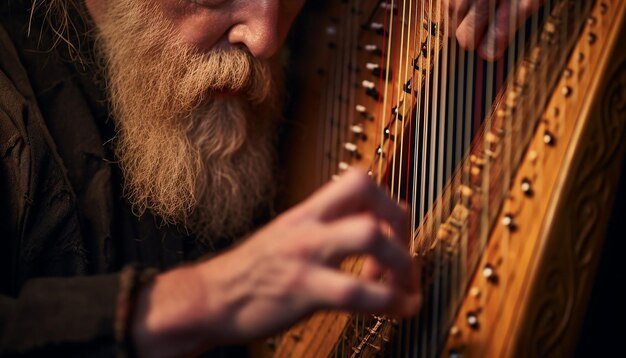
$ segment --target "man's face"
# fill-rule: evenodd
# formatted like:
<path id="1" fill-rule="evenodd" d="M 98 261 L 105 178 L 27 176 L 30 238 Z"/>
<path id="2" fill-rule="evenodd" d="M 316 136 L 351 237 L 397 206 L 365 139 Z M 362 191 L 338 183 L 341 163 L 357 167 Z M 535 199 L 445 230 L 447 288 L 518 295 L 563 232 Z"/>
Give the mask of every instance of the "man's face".
<path id="1" fill-rule="evenodd" d="M 98 49 L 103 61 L 112 113 L 117 126 L 116 155 L 124 176 L 124 192 L 138 214 L 149 210 L 167 221 L 184 224 L 198 235 L 210 239 L 217 237 L 236 237 L 249 228 L 256 211 L 271 199 L 274 125 L 279 116 L 276 110 L 276 93 L 279 86 L 276 55 L 294 19 L 302 5 L 303 0 L 87 0 L 88 9 L 96 25 Z"/>
<path id="2" fill-rule="evenodd" d="M 166 19 L 173 24 L 182 41 L 202 51 L 209 51 L 215 49 L 227 50 L 232 47 L 246 48 L 252 55 L 260 59 L 267 59 L 276 53 L 282 45 L 295 18 L 301 9 L 305 0 L 143 0 L 159 8 Z M 107 4 L 114 0 L 86 0 L 87 6 L 96 24 L 106 16 Z"/>

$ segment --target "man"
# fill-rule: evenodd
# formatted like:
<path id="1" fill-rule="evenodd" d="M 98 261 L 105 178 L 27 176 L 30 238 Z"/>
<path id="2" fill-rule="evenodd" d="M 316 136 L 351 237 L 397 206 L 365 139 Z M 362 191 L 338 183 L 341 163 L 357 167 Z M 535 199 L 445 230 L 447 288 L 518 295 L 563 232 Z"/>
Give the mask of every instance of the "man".
<path id="1" fill-rule="evenodd" d="M 406 214 L 362 173 L 352 171 L 249 236 L 249 232 L 267 212 L 272 192 L 272 143 L 279 110 L 276 56 L 304 0 L 84 0 L 13 1 L 1 5 L 0 50 L 0 228 L 1 242 L 0 351 L 4 354 L 135 354 L 151 356 L 172 356 L 201 352 L 215 346 L 235 344 L 276 333 L 317 309 L 339 309 L 410 316 L 421 306 L 417 265 L 405 250 Z M 484 10 L 489 3 L 458 0 L 451 5 L 451 17 L 458 18 L 460 41 L 470 48 L 490 44 L 480 50 L 486 58 L 499 55 L 507 38 L 506 31 L 490 30 Z M 340 272 L 341 259 L 357 254 L 368 257 L 360 278 Z M 246 235 L 251 237 L 213 259 L 202 256 Z"/>

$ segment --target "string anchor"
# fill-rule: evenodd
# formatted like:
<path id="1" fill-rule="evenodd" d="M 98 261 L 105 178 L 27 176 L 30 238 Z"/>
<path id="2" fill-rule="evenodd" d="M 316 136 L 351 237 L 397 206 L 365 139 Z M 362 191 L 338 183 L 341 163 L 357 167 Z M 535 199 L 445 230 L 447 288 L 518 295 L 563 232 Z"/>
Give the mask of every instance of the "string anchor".
<path id="1" fill-rule="evenodd" d="M 468 312 L 466 317 L 468 326 L 474 330 L 477 330 L 479 327 L 479 323 L 478 318 L 476 313 L 472 312 Z"/>
<path id="2" fill-rule="evenodd" d="M 483 277 L 489 282 L 496 284 L 498 280 L 494 267 L 489 264 L 486 264 L 483 269 L 482 272 Z"/>
<path id="3" fill-rule="evenodd" d="M 531 197 L 533 193 L 532 185 L 531 182 L 528 178 L 524 178 L 521 183 L 520 187 L 523 194 L 528 197 Z"/>
<path id="4" fill-rule="evenodd" d="M 516 227 L 512 214 L 505 214 L 502 219 L 502 224 L 511 231 L 513 231 L 517 228 Z"/>
<path id="5" fill-rule="evenodd" d="M 361 156 L 359 152 L 358 151 L 358 147 L 356 144 L 349 142 L 348 142 L 344 144 L 344 148 L 353 156 L 358 160 L 362 159 L 361 158 Z"/>

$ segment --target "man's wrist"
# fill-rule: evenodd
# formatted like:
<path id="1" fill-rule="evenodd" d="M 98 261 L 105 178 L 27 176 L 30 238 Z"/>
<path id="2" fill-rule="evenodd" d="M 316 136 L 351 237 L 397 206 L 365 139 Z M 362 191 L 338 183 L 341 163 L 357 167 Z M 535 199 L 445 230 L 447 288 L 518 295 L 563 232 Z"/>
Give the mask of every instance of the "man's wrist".
<path id="1" fill-rule="evenodd" d="M 213 315 L 209 311 L 207 292 L 212 292 L 201 275 L 201 271 L 197 265 L 183 267 L 169 271 L 158 276 L 149 284 L 141 288 L 137 298 L 136 307 L 132 325 L 132 334 L 135 347 L 139 356 L 174 356 L 194 352 L 210 343 L 206 341 L 207 335 L 206 326 Z"/>

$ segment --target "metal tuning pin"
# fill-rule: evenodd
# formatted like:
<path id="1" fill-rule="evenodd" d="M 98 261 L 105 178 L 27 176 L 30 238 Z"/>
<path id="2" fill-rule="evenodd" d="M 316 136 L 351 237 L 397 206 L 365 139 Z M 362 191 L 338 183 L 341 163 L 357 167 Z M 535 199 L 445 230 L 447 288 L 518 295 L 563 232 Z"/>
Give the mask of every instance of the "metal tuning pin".
<path id="1" fill-rule="evenodd" d="M 344 144 L 344 148 L 349 152 L 353 153 L 357 152 L 357 148 L 358 149 L 356 144 L 348 142 Z"/>
<path id="2" fill-rule="evenodd" d="M 375 56 L 382 56 L 383 54 L 382 50 L 377 46 L 373 44 L 368 44 L 364 46 L 365 51 L 369 52 L 370 53 Z"/>
<path id="3" fill-rule="evenodd" d="M 453 325 L 450 329 L 449 334 L 454 337 L 458 337 L 459 336 L 461 332 L 459 328 L 455 325 Z"/>
<path id="4" fill-rule="evenodd" d="M 573 92 L 573 89 L 569 86 L 563 86 L 561 90 L 562 95 L 567 98 L 571 96 Z"/>
<path id="5" fill-rule="evenodd" d="M 550 146 L 554 146 L 555 142 L 555 138 L 553 134 L 548 131 L 545 131 L 543 138 L 543 142 L 547 145 Z"/>
<path id="6" fill-rule="evenodd" d="M 358 151 L 358 147 L 356 144 L 349 142 L 348 142 L 344 144 L 344 148 L 355 158 L 358 160 L 361 159 L 361 156 Z"/>
<path id="7" fill-rule="evenodd" d="M 364 131 L 362 126 L 360 125 L 354 125 L 351 127 L 351 131 L 356 134 L 362 134 L 363 132 Z"/>
<path id="8" fill-rule="evenodd" d="M 384 24 L 377 22 L 373 22 L 371 23 L 370 24 L 370 29 L 375 31 L 377 34 L 381 35 L 385 35 L 386 32 L 385 31 Z"/>
<path id="9" fill-rule="evenodd" d="M 477 299 L 480 297 L 481 291 L 478 287 L 475 286 L 470 289 L 469 293 L 472 298 Z"/>
<path id="10" fill-rule="evenodd" d="M 403 88 L 405 93 L 410 94 L 412 94 L 412 79 L 410 79 L 405 83 Z"/>
<path id="11" fill-rule="evenodd" d="M 514 231 L 516 227 L 515 224 L 514 218 L 513 218 L 512 214 L 508 213 L 504 215 L 501 222 L 502 224 L 503 225 L 511 231 Z"/>
<path id="12" fill-rule="evenodd" d="M 524 178 L 521 183 L 520 188 L 522 192 L 525 196 L 529 197 L 533 195 L 533 190 L 531 181 L 527 178 Z"/>
<path id="13" fill-rule="evenodd" d="M 498 279 L 494 268 L 490 264 L 486 264 L 483 268 L 482 270 L 482 274 L 485 279 L 489 282 L 493 283 L 497 283 Z"/>
<path id="14" fill-rule="evenodd" d="M 365 80 L 363 80 L 361 84 L 363 88 L 368 89 L 374 89 L 375 87 L 375 83 L 371 81 Z"/>
<path id="15" fill-rule="evenodd" d="M 358 125 L 355 125 L 351 126 L 351 130 L 355 137 L 365 141 L 367 140 L 367 136 L 365 133 L 364 128 L 360 125 L 356 124 Z"/>
<path id="16" fill-rule="evenodd" d="M 479 328 L 479 323 L 477 314 L 474 312 L 468 312 L 466 317 L 468 326 L 473 329 L 476 330 Z"/>
<path id="17" fill-rule="evenodd" d="M 391 133 L 390 129 L 388 128 L 387 127 L 384 131 L 384 137 L 389 139 L 393 141 L 394 139 L 395 141 L 395 136 L 392 134 Z"/>
<path id="18" fill-rule="evenodd" d="M 367 62 L 365 68 L 366 66 L 366 69 L 372 72 L 372 73 L 375 77 L 379 77 L 381 74 L 381 72 L 380 65 L 379 65 L 375 63 L 371 63 Z"/>
<path id="19" fill-rule="evenodd" d="M 375 158 L 377 159 L 386 157 L 385 156 L 385 154 L 383 150 L 381 145 L 379 145 L 376 150 L 375 153 Z"/>
<path id="20" fill-rule="evenodd" d="M 392 109 L 392 114 L 395 119 L 402 121 L 403 119 L 403 117 L 399 110 L 398 106 L 394 106 Z"/>
<path id="21" fill-rule="evenodd" d="M 346 171 L 345 170 L 349 169 L 349 164 L 345 162 L 341 162 L 338 164 L 338 168 L 342 171 Z"/>
<path id="22" fill-rule="evenodd" d="M 363 80 L 361 84 L 363 88 L 367 89 L 366 90 L 366 94 L 371 97 L 376 101 L 380 101 L 381 99 L 380 93 L 376 90 L 374 82 L 369 81 L 367 80 Z"/>
<path id="23" fill-rule="evenodd" d="M 366 107 L 362 105 L 358 104 L 355 106 L 355 110 L 365 119 L 369 120 L 373 120 L 375 118 L 369 112 L 368 114 Z"/>

